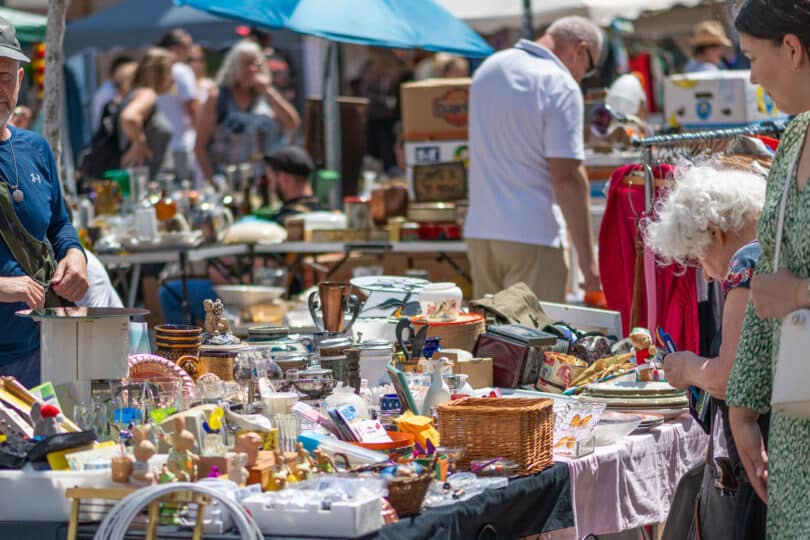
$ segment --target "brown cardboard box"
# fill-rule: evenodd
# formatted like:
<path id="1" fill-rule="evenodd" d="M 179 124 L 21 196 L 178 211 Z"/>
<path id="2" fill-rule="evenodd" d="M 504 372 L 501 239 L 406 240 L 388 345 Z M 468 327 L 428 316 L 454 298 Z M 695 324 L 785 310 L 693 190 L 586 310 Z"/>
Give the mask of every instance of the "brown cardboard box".
<path id="1" fill-rule="evenodd" d="M 454 371 L 458 373 L 468 374 L 468 382 L 474 389 L 491 387 L 493 383 L 493 363 L 492 358 L 474 358 L 470 360 L 461 360 L 457 361 L 454 367 Z"/>
<path id="2" fill-rule="evenodd" d="M 456 79 L 431 79 L 410 83 L 406 83 L 401 86 L 401 97 L 403 136 L 406 141 L 447 140 L 466 140 L 470 79 L 465 77 Z"/>

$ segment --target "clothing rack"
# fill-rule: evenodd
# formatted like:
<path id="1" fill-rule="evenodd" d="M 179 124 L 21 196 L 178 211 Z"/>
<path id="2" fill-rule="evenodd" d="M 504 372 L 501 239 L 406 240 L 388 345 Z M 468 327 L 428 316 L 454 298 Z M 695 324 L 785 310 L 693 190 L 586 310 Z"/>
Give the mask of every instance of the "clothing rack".
<path id="1" fill-rule="evenodd" d="M 696 131 L 669 135 L 660 135 L 643 138 L 634 137 L 631 142 L 634 147 L 641 148 L 641 162 L 644 170 L 645 186 L 645 209 L 649 212 L 652 203 L 654 188 L 654 180 L 651 166 L 654 147 L 670 147 L 685 146 L 691 143 L 720 140 L 730 140 L 742 137 L 760 135 L 773 135 L 779 137 L 785 130 L 787 123 L 783 121 L 770 121 L 738 128 Z"/>

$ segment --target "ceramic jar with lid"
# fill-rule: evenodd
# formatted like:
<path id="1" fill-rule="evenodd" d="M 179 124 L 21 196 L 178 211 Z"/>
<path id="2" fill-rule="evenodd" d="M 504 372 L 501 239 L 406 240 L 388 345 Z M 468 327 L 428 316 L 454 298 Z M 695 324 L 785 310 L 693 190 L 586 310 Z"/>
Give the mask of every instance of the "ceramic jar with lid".
<path id="1" fill-rule="evenodd" d="M 422 314 L 427 321 L 436 322 L 444 322 L 453 321 L 458 318 L 462 301 L 462 291 L 458 286 L 451 282 L 429 283 L 419 292 L 418 299 Z"/>
<path id="2" fill-rule="evenodd" d="M 289 335 L 289 329 L 284 326 L 269 326 L 258 326 L 249 328 L 247 341 L 251 344 L 260 344 L 270 346 L 273 353 L 293 353 L 304 354 L 308 352 L 307 347 L 298 339 Z"/>
<path id="3" fill-rule="evenodd" d="M 339 356 L 344 355 L 344 350 L 353 346 L 352 339 L 349 337 L 339 336 L 341 337 L 334 337 L 322 340 L 318 346 L 320 358 L 327 357 Z"/>

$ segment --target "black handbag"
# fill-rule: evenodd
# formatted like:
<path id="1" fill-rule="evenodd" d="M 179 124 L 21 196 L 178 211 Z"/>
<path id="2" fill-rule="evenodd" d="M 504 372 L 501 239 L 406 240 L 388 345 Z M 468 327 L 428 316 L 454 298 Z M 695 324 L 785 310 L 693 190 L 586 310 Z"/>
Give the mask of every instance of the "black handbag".
<path id="1" fill-rule="evenodd" d="M 733 540 L 734 534 L 736 479 L 727 458 L 714 459 L 713 450 L 713 438 L 710 431 L 710 439 L 705 462 L 688 471 L 679 481 L 661 538 L 663 540 Z M 717 408 L 713 403 L 712 408 L 712 419 Z"/>

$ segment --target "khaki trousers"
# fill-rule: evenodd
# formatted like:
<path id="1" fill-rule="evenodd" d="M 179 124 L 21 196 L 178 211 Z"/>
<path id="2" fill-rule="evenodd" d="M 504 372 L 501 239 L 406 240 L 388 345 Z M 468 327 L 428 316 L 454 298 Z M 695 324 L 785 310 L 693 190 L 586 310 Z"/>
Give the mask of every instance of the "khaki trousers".
<path id="1" fill-rule="evenodd" d="M 518 282 L 525 282 L 540 300 L 561 303 L 565 302 L 569 268 L 564 248 L 559 248 L 496 240 L 476 239 L 467 239 L 468 254 L 473 280 L 474 298 L 481 298 L 487 294 L 494 294 L 503 290 Z"/>

